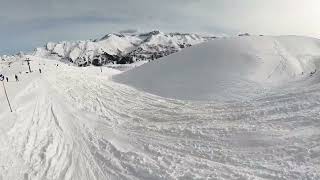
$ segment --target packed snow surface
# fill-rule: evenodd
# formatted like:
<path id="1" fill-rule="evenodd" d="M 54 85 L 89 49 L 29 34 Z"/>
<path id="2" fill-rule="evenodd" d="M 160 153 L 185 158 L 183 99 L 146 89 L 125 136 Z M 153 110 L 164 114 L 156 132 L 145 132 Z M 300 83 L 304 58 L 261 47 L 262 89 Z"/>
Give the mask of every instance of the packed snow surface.
<path id="1" fill-rule="evenodd" d="M 189 51 L 184 51 L 167 59 L 152 64 L 148 63 L 129 72 L 139 80 L 135 73 L 142 71 L 146 72 L 147 67 L 154 71 L 153 77 L 160 83 L 165 74 L 184 73 L 187 82 L 205 86 L 212 90 L 211 75 L 225 75 L 226 81 L 225 89 L 231 88 L 231 80 L 236 80 L 235 75 L 247 82 L 261 83 L 267 82 L 268 76 L 271 84 L 267 94 L 263 89 L 250 98 L 233 100 L 232 91 L 228 101 L 198 101 L 170 99 L 151 94 L 129 86 L 115 82 L 111 79 L 122 76 L 118 70 L 94 67 L 79 68 L 55 61 L 29 56 L 33 72 L 29 74 L 27 64 L 21 60 L 1 64 L 1 73 L 9 77 L 9 82 L 5 83 L 13 109 L 13 114 L 9 110 L 3 91 L 0 91 L 0 180 L 51 179 L 72 180 L 137 179 L 293 179 L 320 179 L 320 75 L 316 72 L 311 76 L 306 73 L 317 66 L 317 40 L 305 38 L 284 37 L 280 38 L 245 39 L 241 40 L 233 39 L 200 45 Z M 276 63 L 278 58 L 274 56 L 273 39 L 282 56 L 288 60 L 279 65 L 287 67 L 282 74 L 280 70 L 270 71 L 275 68 L 269 60 Z M 238 55 L 252 43 L 258 52 L 246 51 L 237 63 Z M 200 77 L 188 75 L 190 71 L 195 75 L 205 73 L 201 83 L 192 81 Z M 251 58 L 255 55 L 261 56 L 268 70 L 264 70 L 262 63 Z M 228 56 L 223 63 L 214 58 L 215 53 L 219 57 Z M 209 73 L 210 68 L 212 71 L 220 69 L 212 65 L 220 65 L 223 72 Z M 305 71 L 302 77 L 291 79 L 294 73 L 298 74 Z M 227 66 L 235 63 L 229 70 L 242 72 L 237 74 L 229 72 Z M 192 54 L 200 51 L 206 54 L 198 57 Z M 19 77 L 20 82 L 15 82 L 13 77 L 16 73 Z M 160 73 L 156 68 L 163 68 L 163 77 L 159 77 Z M 197 57 L 194 63 L 191 58 L 183 59 L 179 57 Z M 304 66 L 295 64 L 297 58 Z M 286 86 L 278 87 L 280 82 L 285 82 Z M 235 89 L 246 87 L 235 84 Z M 230 48 L 220 48 L 220 43 Z M 220 94 L 218 90 L 210 92 Z M 37 69 L 42 68 L 42 75 Z M 245 68 L 244 62 L 250 66 Z M 246 69 L 254 72 L 247 73 Z M 269 45 L 262 45 L 271 41 Z M 241 45 L 240 41 L 247 42 Z M 271 50 L 258 50 L 264 48 Z M 171 62 L 173 66 L 168 69 Z"/>
<path id="2" fill-rule="evenodd" d="M 238 37 L 214 40 L 198 45 L 189 48 L 177 53 L 150 63 L 122 74 L 114 78 L 116 81 L 124 83 L 145 91 L 165 97 L 192 100 L 219 100 L 242 99 L 258 94 L 272 87 L 286 84 L 289 82 L 299 80 L 309 76 L 311 72 L 320 67 L 320 40 L 311 38 L 292 36 L 270 37 L 256 37 Z"/>

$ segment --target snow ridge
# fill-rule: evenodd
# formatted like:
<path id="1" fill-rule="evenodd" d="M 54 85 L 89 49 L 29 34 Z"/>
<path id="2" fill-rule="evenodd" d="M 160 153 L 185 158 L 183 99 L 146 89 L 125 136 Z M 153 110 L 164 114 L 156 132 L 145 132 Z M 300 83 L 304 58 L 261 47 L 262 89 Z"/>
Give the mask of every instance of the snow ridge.
<path id="1" fill-rule="evenodd" d="M 161 61 L 154 61 L 129 71 L 123 73 L 114 78 L 117 81 L 160 96 L 177 99 L 198 100 L 216 100 L 245 99 L 264 89 L 274 86 L 281 86 L 289 82 L 298 80 L 308 77 L 311 73 L 320 68 L 319 64 L 320 56 L 320 40 L 312 38 L 293 36 L 282 36 L 276 37 L 266 36 L 262 37 L 258 36 L 250 36 L 246 37 L 241 37 L 225 38 L 207 42 L 184 50 L 180 52 L 161 59 Z M 304 48 L 296 48 L 301 45 Z"/>

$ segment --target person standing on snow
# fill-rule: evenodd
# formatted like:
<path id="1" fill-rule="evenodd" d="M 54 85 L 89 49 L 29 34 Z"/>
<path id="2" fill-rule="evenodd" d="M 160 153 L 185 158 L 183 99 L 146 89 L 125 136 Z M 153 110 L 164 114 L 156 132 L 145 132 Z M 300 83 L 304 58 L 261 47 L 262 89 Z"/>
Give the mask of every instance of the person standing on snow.
<path id="1" fill-rule="evenodd" d="M 15 77 L 16 81 L 19 81 L 18 76 L 16 74 Z"/>
<path id="2" fill-rule="evenodd" d="M 39 71 L 40 75 L 42 72 L 40 68 Z"/>
<path id="3" fill-rule="evenodd" d="M 6 77 L 6 81 L 8 82 L 8 77 Z"/>

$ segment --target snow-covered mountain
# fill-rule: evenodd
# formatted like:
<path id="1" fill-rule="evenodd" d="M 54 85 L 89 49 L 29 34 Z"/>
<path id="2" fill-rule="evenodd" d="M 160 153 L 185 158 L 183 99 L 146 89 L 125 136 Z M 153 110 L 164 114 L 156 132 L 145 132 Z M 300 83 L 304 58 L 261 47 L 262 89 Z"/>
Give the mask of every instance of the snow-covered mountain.
<path id="1" fill-rule="evenodd" d="M 25 56 L 26 55 L 22 52 L 20 52 L 14 55 L 4 55 L 0 56 L 0 60 L 5 61 L 14 61 Z"/>
<path id="2" fill-rule="evenodd" d="M 101 39 L 71 42 L 65 41 L 57 43 L 48 42 L 44 47 L 36 48 L 32 54 L 33 56 L 48 58 L 54 58 L 69 61 L 81 66 L 86 66 L 91 64 L 100 66 L 106 64 L 111 63 L 126 64 L 141 60 L 153 60 L 179 51 L 184 48 L 216 38 L 212 36 L 206 36 L 194 34 L 180 33 L 165 33 L 158 31 L 153 31 L 146 33 L 133 33 L 129 34 L 125 33 L 118 33 L 108 34 Z"/>

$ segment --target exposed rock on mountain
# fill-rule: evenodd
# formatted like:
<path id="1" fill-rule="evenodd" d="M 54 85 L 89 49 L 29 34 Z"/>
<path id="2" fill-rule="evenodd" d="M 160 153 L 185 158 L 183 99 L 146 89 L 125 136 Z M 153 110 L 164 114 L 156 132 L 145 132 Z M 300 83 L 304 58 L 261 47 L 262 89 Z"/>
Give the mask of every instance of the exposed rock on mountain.
<path id="1" fill-rule="evenodd" d="M 179 51 L 184 48 L 216 38 L 211 36 L 203 36 L 195 34 L 179 33 L 165 33 L 158 31 L 153 31 L 146 33 L 118 33 L 108 34 L 99 39 L 73 42 L 69 42 L 65 41 L 57 43 L 48 42 L 44 47 L 36 48 L 32 54 L 33 55 L 39 57 L 60 59 L 64 61 L 71 62 L 79 66 L 86 66 L 91 65 L 100 66 L 111 63 L 116 64 L 127 64 L 142 60 L 154 60 L 171 54 Z"/>

